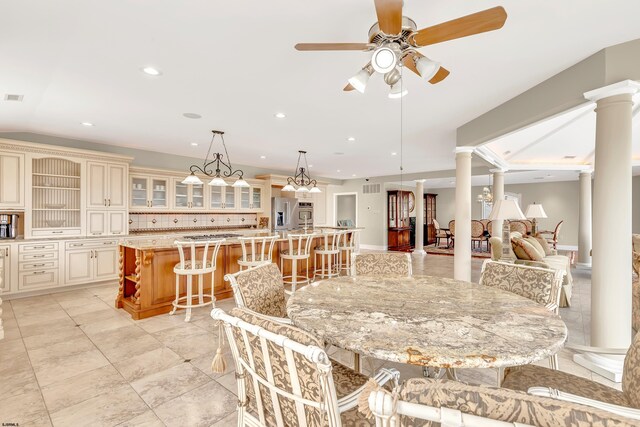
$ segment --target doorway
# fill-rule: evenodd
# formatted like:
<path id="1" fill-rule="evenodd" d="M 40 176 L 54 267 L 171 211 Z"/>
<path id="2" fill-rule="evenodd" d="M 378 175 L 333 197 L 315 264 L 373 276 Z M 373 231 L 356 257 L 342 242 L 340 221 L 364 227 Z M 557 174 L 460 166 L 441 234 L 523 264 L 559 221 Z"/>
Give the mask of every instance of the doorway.
<path id="1" fill-rule="evenodd" d="M 334 226 L 353 227 L 357 226 L 357 193 L 336 193 L 334 196 Z"/>

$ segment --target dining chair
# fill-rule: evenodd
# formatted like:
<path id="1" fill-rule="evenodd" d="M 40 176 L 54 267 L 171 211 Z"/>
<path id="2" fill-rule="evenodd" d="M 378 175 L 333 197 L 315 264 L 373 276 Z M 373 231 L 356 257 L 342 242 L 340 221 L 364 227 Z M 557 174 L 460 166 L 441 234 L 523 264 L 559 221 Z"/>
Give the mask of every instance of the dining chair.
<path id="1" fill-rule="evenodd" d="M 622 392 L 595 381 L 573 375 L 565 372 L 553 370 L 535 365 L 526 365 L 518 367 L 507 368 L 502 386 L 509 389 L 523 391 L 540 396 L 549 396 L 558 401 L 574 402 L 594 408 L 601 409 L 632 418 L 636 420 L 636 425 L 640 424 L 640 379 L 640 334 L 636 334 L 634 339 L 629 349 L 611 349 L 567 344 L 566 347 L 574 351 L 598 354 L 626 354 L 624 361 L 622 377 Z"/>
<path id="2" fill-rule="evenodd" d="M 240 308 L 246 308 L 279 322 L 290 323 L 290 319 L 287 318 L 285 289 L 283 284 L 281 272 L 276 264 L 268 263 L 247 270 L 225 275 L 225 280 L 230 282 L 233 292 L 236 306 Z"/>
<path id="3" fill-rule="evenodd" d="M 563 276 L 562 272 L 556 269 L 549 269 L 518 264 L 495 261 L 488 259 L 483 264 L 480 277 L 479 285 L 493 287 L 516 294 L 534 301 L 544 306 L 553 313 L 558 314 Z M 550 365 L 552 369 L 559 369 L 558 355 L 554 354 L 550 359 Z M 501 367 L 498 371 L 498 384 L 501 383 L 503 371 Z"/>
<path id="4" fill-rule="evenodd" d="M 273 247 L 278 235 L 274 235 L 270 236 L 242 237 L 237 238 L 240 241 L 242 250 L 242 258 L 238 259 L 238 264 L 241 270 L 272 262 Z"/>
<path id="5" fill-rule="evenodd" d="M 476 243 L 481 248 L 482 243 L 485 239 L 484 235 L 485 227 L 481 221 L 477 220 L 471 220 L 471 231 L 472 249 Z"/>
<path id="6" fill-rule="evenodd" d="M 368 253 L 352 254 L 352 265 L 351 276 L 355 277 L 366 276 L 389 276 L 412 277 L 412 263 L 410 253 L 386 252 L 388 253 Z"/>
<path id="7" fill-rule="evenodd" d="M 547 230 L 537 233 L 543 236 L 548 236 L 550 237 L 546 237 L 549 244 L 553 246 L 554 249 L 557 249 L 557 245 L 560 232 L 561 231 L 564 220 L 559 221 L 553 231 Z"/>
<path id="8" fill-rule="evenodd" d="M 192 308 L 200 307 L 208 305 L 213 305 L 215 301 L 214 288 L 215 271 L 217 266 L 217 256 L 221 245 L 226 239 L 214 239 L 216 240 L 196 241 L 192 240 L 188 241 L 180 241 L 176 240 L 174 244 L 178 249 L 180 262 L 175 265 L 173 269 L 175 276 L 175 298 L 172 304 L 173 308 L 169 314 L 174 315 L 178 309 L 186 309 L 185 322 L 191 321 Z M 211 274 L 210 294 L 204 294 L 204 275 Z M 180 296 L 180 277 L 186 277 L 186 296 Z M 193 277 L 197 277 L 198 289 L 194 294 L 193 290 Z M 197 303 L 193 302 L 197 297 Z M 202 253 L 198 257 L 198 252 Z"/>
<path id="9" fill-rule="evenodd" d="M 522 237 L 527 235 L 527 227 L 525 223 L 521 221 L 517 220 L 512 220 L 510 221 L 509 222 L 509 227 L 511 232 L 517 232 L 521 233 Z"/>
<path id="10" fill-rule="evenodd" d="M 440 240 L 442 239 L 446 239 L 447 245 L 448 248 L 449 246 L 449 241 L 451 236 L 450 235 L 449 230 L 441 228 L 439 222 L 434 218 L 432 221 L 433 224 L 435 229 L 436 247 L 440 247 Z"/>
<path id="11" fill-rule="evenodd" d="M 238 426 L 327 426 L 331 427 L 369 425 L 367 420 L 357 407 L 359 398 L 370 378 L 329 359 L 322 347 L 322 342 L 311 334 L 294 326 L 280 323 L 245 309 L 234 308 L 229 315 L 220 309 L 214 309 L 211 314 L 212 318 L 223 323 L 235 364 L 235 375 L 238 393 Z M 375 384 L 382 386 L 390 382 L 396 386 L 400 375 L 396 369 L 381 369 L 374 377 Z"/>
<path id="12" fill-rule="evenodd" d="M 391 392 L 376 386 L 367 398 L 369 412 L 373 415 L 376 427 L 420 426 L 431 425 L 435 422 L 447 427 L 518 427 L 530 426 L 545 427 L 568 426 L 606 426 L 629 427 L 638 425 L 636 418 L 588 406 L 581 402 L 559 401 L 555 398 L 532 395 L 526 392 L 487 386 L 466 384 L 461 382 L 420 378 L 410 378 L 401 387 Z"/>
<path id="13" fill-rule="evenodd" d="M 450 220 L 448 226 L 450 234 L 451 242 L 451 247 L 455 247 L 455 220 Z"/>

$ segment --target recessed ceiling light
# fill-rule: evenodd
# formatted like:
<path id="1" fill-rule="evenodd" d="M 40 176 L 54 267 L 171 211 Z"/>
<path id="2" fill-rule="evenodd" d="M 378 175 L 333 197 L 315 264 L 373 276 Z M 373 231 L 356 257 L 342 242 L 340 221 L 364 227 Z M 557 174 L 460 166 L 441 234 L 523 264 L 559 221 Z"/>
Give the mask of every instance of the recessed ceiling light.
<path id="1" fill-rule="evenodd" d="M 265 155 L 261 155 L 260 158 L 261 159 L 266 159 L 266 156 Z"/>
<path id="2" fill-rule="evenodd" d="M 154 67 L 149 66 L 147 67 L 142 68 L 142 70 L 145 74 L 153 76 L 158 76 L 162 74 L 162 72 Z"/>
<path id="3" fill-rule="evenodd" d="M 283 113 L 280 112 L 273 115 L 277 118 L 282 119 L 286 117 L 287 116 Z"/>
<path id="4" fill-rule="evenodd" d="M 355 137 L 349 137 L 346 139 L 350 142 L 354 142 L 356 140 Z"/>
<path id="5" fill-rule="evenodd" d="M 198 145 L 198 143 L 194 142 L 193 142 L 189 144 L 192 145 L 190 146 L 197 147 Z"/>
<path id="6" fill-rule="evenodd" d="M 196 113 L 183 113 L 183 116 L 186 118 L 194 119 L 198 119 L 202 118 L 202 116 Z"/>
<path id="7" fill-rule="evenodd" d="M 337 172 L 340 173 L 342 171 L 338 169 Z"/>
<path id="8" fill-rule="evenodd" d="M 392 156 L 396 156 L 398 154 L 396 152 L 392 152 L 391 154 Z"/>
<path id="9" fill-rule="evenodd" d="M 356 174 L 352 174 L 352 177 L 356 177 Z"/>
<path id="10" fill-rule="evenodd" d="M 313 164 L 308 165 L 309 168 L 312 168 L 313 166 Z"/>
<path id="11" fill-rule="evenodd" d="M 335 152 L 332 154 L 336 155 L 341 156 L 339 155 L 344 155 L 344 153 L 342 152 Z"/>
<path id="12" fill-rule="evenodd" d="M 511 154 L 511 150 L 508 150 L 504 152 L 504 155 L 508 155 Z"/>
<path id="13" fill-rule="evenodd" d="M 84 126 L 89 127 L 93 127 L 94 125 L 93 123 L 87 122 L 82 122 L 81 124 Z"/>

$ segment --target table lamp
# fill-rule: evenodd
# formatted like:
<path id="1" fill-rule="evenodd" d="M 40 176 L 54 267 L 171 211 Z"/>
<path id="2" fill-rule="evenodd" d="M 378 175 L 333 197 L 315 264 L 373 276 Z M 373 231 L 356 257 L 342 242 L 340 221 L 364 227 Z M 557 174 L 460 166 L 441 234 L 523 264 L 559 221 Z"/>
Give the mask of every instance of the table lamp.
<path id="1" fill-rule="evenodd" d="M 547 214 L 541 204 L 537 204 L 535 203 L 528 205 L 525 215 L 527 218 L 532 219 L 532 234 L 534 237 L 537 233 L 537 227 L 536 218 L 547 218 Z"/>
<path id="2" fill-rule="evenodd" d="M 511 258 L 509 248 L 511 244 L 510 239 L 510 226 L 508 220 L 516 220 L 527 219 L 524 215 L 515 200 L 509 200 L 505 199 L 503 200 L 499 200 L 494 203 L 493 207 L 488 219 L 491 220 L 503 220 L 502 237 L 502 255 L 500 259 L 502 261 L 511 261 Z"/>

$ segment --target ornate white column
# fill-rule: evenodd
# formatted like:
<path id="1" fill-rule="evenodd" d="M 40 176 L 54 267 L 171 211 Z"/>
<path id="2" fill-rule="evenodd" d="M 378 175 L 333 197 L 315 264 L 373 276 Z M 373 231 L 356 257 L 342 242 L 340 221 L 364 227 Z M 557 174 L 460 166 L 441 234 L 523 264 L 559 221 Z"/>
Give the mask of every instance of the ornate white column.
<path id="1" fill-rule="evenodd" d="M 631 342 L 631 280 L 632 186 L 631 138 L 632 132 L 632 96 L 640 86 L 637 82 L 628 80 L 585 93 L 585 98 L 596 102 L 596 136 L 593 203 L 593 241 L 591 307 L 591 345 L 595 347 L 616 348 L 621 349 L 628 348 Z M 590 353 L 574 355 L 576 362 L 614 381 L 621 381 L 623 356 L 602 356 Z"/>
<path id="2" fill-rule="evenodd" d="M 471 180 L 471 155 L 474 150 L 472 147 L 456 147 L 456 180 L 455 203 L 455 236 L 454 259 L 454 278 L 458 280 L 471 281 Z"/>
<path id="3" fill-rule="evenodd" d="M 592 264 L 591 260 L 592 238 L 592 186 L 591 178 L 592 172 L 590 171 L 581 171 L 579 175 L 580 196 L 579 207 L 578 251 L 578 259 L 576 264 L 578 268 L 590 268 Z"/>
<path id="4" fill-rule="evenodd" d="M 493 175 L 493 196 L 494 206 L 496 201 L 504 199 L 504 169 L 491 169 L 490 171 Z M 503 224 L 503 220 L 494 220 L 492 226 L 493 236 L 500 237 Z"/>
<path id="5" fill-rule="evenodd" d="M 415 241 L 415 245 L 414 254 L 426 254 L 424 247 L 424 180 L 416 180 L 416 198 L 415 202 L 416 216 Z"/>

